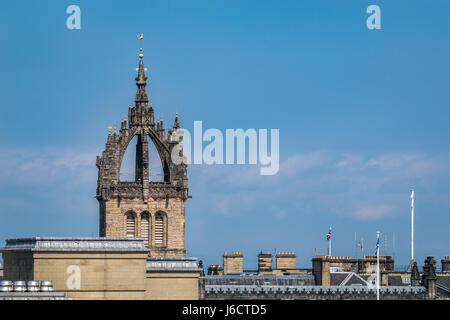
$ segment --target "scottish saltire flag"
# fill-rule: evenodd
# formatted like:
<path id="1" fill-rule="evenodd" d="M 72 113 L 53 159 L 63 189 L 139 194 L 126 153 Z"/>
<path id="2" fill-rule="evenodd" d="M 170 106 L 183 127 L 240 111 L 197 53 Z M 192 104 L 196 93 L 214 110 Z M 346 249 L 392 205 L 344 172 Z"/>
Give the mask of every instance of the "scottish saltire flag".
<path id="1" fill-rule="evenodd" d="M 375 256 L 377 254 L 379 247 L 379 240 L 380 240 L 378 236 L 377 240 L 375 252 Z"/>
<path id="2" fill-rule="evenodd" d="M 329 231 L 327 234 L 327 240 L 329 241 L 331 238 L 331 229 L 332 231 L 331 227 L 331 225 Z"/>

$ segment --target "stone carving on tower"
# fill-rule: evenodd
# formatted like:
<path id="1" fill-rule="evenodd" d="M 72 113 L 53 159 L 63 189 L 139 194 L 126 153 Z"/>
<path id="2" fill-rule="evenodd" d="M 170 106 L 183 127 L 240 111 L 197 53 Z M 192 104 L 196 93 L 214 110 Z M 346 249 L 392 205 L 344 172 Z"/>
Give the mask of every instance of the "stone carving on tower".
<path id="1" fill-rule="evenodd" d="M 147 79 L 143 62 L 142 48 L 140 48 L 138 73 L 136 79 L 137 90 L 134 105 L 130 105 L 128 111 L 128 120 L 122 119 L 119 132 L 110 128 L 105 148 L 101 157 L 97 156 L 96 164 L 98 168 L 97 197 L 99 202 L 100 220 L 100 237 L 142 237 L 150 251 L 149 256 L 154 257 L 185 257 L 185 207 L 186 201 L 189 197 L 188 190 L 187 167 L 184 163 L 175 163 L 171 158 L 172 151 L 182 155 L 182 139 L 175 139 L 174 135 L 180 127 L 178 115 L 176 114 L 173 129 L 168 128 L 167 136 L 162 119 L 155 124 L 154 110 L 149 100 L 146 90 Z M 120 170 L 126 149 L 131 148 L 130 141 L 137 136 L 134 181 L 120 181 Z M 162 182 L 149 181 L 149 143 L 153 143 L 161 160 L 164 177 Z M 143 35 L 137 37 L 142 40 Z M 174 149 L 179 143 L 179 147 Z"/>

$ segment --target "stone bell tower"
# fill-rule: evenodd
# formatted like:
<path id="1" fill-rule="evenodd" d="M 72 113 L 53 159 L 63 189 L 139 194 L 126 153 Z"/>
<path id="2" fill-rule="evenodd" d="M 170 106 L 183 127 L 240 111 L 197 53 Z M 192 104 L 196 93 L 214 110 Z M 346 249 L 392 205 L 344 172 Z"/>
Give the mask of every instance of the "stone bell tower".
<path id="1" fill-rule="evenodd" d="M 98 180 L 96 197 L 99 201 L 100 223 L 100 237 L 142 237 L 150 250 L 149 257 L 185 257 L 185 203 L 189 196 L 188 191 L 187 168 L 186 164 L 172 161 L 171 153 L 182 155 L 182 138 L 176 138 L 180 126 L 177 114 L 172 129 L 167 129 L 167 137 L 162 118 L 155 126 L 154 110 L 149 101 L 146 89 L 146 80 L 142 49 L 140 48 L 138 73 L 136 79 L 137 90 L 134 105 L 130 105 L 128 111 L 128 120 L 122 120 L 119 132 L 110 127 L 105 149 L 101 157 L 97 157 L 96 164 L 98 168 Z M 120 168 L 126 149 L 136 147 L 136 155 L 134 181 L 120 181 Z M 149 181 L 149 143 L 153 143 L 159 155 L 164 175 L 163 182 Z M 137 140 L 136 146 L 129 145 L 130 141 L 136 136 Z M 137 36 L 141 41 L 143 36 Z"/>

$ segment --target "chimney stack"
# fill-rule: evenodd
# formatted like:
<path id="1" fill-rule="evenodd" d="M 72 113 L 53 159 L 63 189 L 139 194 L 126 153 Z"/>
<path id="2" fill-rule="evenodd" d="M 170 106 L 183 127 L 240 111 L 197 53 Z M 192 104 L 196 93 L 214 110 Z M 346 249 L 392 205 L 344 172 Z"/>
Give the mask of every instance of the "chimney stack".
<path id="1" fill-rule="evenodd" d="M 443 260 L 441 260 L 442 270 L 442 272 L 450 273 L 450 256 L 445 256 Z"/>
<path id="2" fill-rule="evenodd" d="M 243 273 L 243 255 L 241 252 L 237 252 L 229 253 L 225 252 L 223 255 L 223 268 L 224 274 L 233 273 Z"/>
<path id="3" fill-rule="evenodd" d="M 262 253 L 262 250 L 258 256 L 258 274 L 271 274 L 272 272 L 272 255 L 270 252 L 264 253 Z"/>
<path id="4" fill-rule="evenodd" d="M 276 269 L 280 269 L 289 270 L 296 269 L 296 255 L 292 252 L 278 252 L 276 255 Z"/>

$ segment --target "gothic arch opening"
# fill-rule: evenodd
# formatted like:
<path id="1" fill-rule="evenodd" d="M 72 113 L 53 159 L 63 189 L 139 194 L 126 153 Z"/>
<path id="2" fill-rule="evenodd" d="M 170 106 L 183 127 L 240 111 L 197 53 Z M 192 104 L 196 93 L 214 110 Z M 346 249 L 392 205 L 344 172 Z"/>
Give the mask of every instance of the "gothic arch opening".
<path id="1" fill-rule="evenodd" d="M 158 182 L 164 182 L 165 180 L 164 170 L 162 165 L 162 161 L 155 145 L 149 135 L 148 139 L 149 141 L 148 145 L 149 155 L 149 181 Z"/>
<path id="2" fill-rule="evenodd" d="M 135 181 L 136 159 L 136 147 L 138 140 L 138 136 L 134 136 L 128 145 L 125 151 L 120 168 L 120 181 L 133 182 Z"/>
<path id="3" fill-rule="evenodd" d="M 127 147 L 123 156 L 120 168 L 119 180 L 125 182 L 134 182 L 140 180 L 143 175 L 143 172 L 138 172 L 137 169 L 142 171 L 143 155 L 141 135 L 137 134 L 131 139 Z M 147 156 L 148 162 L 148 180 L 154 182 L 161 182 L 168 181 L 169 173 L 168 174 L 169 169 L 167 165 L 163 166 L 163 162 L 155 145 L 149 136 L 147 136 L 148 152 Z"/>

